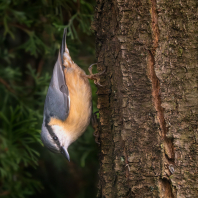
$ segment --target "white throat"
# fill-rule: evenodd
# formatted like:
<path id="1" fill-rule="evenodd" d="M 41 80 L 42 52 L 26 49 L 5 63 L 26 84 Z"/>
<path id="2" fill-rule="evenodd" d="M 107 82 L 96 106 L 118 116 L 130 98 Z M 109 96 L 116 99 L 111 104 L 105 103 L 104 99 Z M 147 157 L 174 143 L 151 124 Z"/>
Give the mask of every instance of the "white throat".
<path id="1" fill-rule="evenodd" d="M 68 148 L 68 147 L 71 143 L 71 137 L 69 136 L 69 132 L 67 135 L 64 129 L 60 126 L 56 125 L 53 125 L 51 126 L 53 130 L 55 135 L 57 136 L 60 143 L 60 146 L 67 148 Z"/>

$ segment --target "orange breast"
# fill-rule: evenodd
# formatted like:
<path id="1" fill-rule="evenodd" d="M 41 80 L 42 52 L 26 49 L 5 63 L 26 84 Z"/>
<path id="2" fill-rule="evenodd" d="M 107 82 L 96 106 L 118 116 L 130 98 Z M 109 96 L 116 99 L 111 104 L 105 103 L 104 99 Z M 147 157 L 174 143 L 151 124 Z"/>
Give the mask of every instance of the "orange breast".
<path id="1" fill-rule="evenodd" d="M 68 85 L 70 100 L 70 107 L 69 114 L 66 120 L 63 122 L 55 118 L 51 119 L 50 123 L 48 124 L 53 125 L 57 125 L 62 126 L 67 134 L 72 138 L 72 142 L 76 140 L 86 129 L 89 124 L 91 115 L 92 107 L 92 102 L 91 104 L 92 97 L 91 88 L 88 80 L 85 76 L 84 78 L 85 72 L 75 64 L 73 67 L 67 68 L 65 70 L 65 76 L 67 87 Z"/>

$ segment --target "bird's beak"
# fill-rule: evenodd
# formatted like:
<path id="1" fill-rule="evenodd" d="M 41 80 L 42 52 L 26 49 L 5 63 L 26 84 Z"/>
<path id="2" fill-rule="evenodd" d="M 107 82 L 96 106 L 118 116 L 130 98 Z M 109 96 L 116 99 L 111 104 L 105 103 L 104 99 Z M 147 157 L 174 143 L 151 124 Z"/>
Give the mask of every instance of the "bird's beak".
<path id="1" fill-rule="evenodd" d="M 66 157 L 69 162 L 70 160 L 70 158 L 67 148 L 63 147 L 61 147 L 61 153 Z"/>

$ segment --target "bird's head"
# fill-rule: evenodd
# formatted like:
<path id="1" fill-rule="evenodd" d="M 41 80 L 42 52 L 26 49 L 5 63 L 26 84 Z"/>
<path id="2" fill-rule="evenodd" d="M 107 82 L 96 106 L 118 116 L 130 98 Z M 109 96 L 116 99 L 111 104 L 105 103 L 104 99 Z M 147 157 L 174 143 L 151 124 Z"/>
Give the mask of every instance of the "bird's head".
<path id="1" fill-rule="evenodd" d="M 70 157 L 68 151 L 68 146 L 71 144 L 70 137 L 66 135 L 64 130 L 63 129 L 63 128 L 58 125 L 53 125 L 51 126 L 43 122 L 42 127 L 41 139 L 44 145 L 51 151 L 55 153 L 60 153 L 64 155 L 68 160 L 69 161 L 70 161 Z"/>

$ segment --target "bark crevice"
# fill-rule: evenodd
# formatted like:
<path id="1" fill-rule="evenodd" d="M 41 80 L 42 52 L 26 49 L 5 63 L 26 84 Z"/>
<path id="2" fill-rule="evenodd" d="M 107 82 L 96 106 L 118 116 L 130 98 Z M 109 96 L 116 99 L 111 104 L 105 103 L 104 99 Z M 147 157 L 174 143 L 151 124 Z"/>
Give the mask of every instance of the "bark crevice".
<path id="1" fill-rule="evenodd" d="M 159 187 L 161 194 L 160 192 L 160 197 L 165 198 L 173 198 L 174 196 L 172 192 L 171 184 L 169 180 L 164 178 L 162 179 L 160 179 L 159 182 Z"/>
<path id="2" fill-rule="evenodd" d="M 162 152 L 164 156 L 162 159 L 162 171 L 161 178 L 163 178 L 159 180 L 160 192 L 160 196 L 163 197 L 167 197 L 174 198 L 170 177 L 173 173 L 174 172 L 172 168 L 174 165 L 175 154 L 174 153 L 173 139 L 166 136 L 167 132 L 166 122 L 165 120 L 164 113 L 164 109 L 161 104 L 162 104 L 161 100 L 160 91 L 160 83 L 158 78 L 155 72 L 155 60 L 156 50 L 158 46 L 159 38 L 160 32 L 159 34 L 158 20 L 156 0 L 151 0 L 151 18 L 152 22 L 151 27 L 152 31 L 153 43 L 151 50 L 149 50 L 148 57 L 148 72 L 152 85 L 152 94 L 154 106 L 157 112 L 157 116 L 160 127 L 161 134 L 160 135 L 162 139 L 162 143 L 164 150 Z"/>

